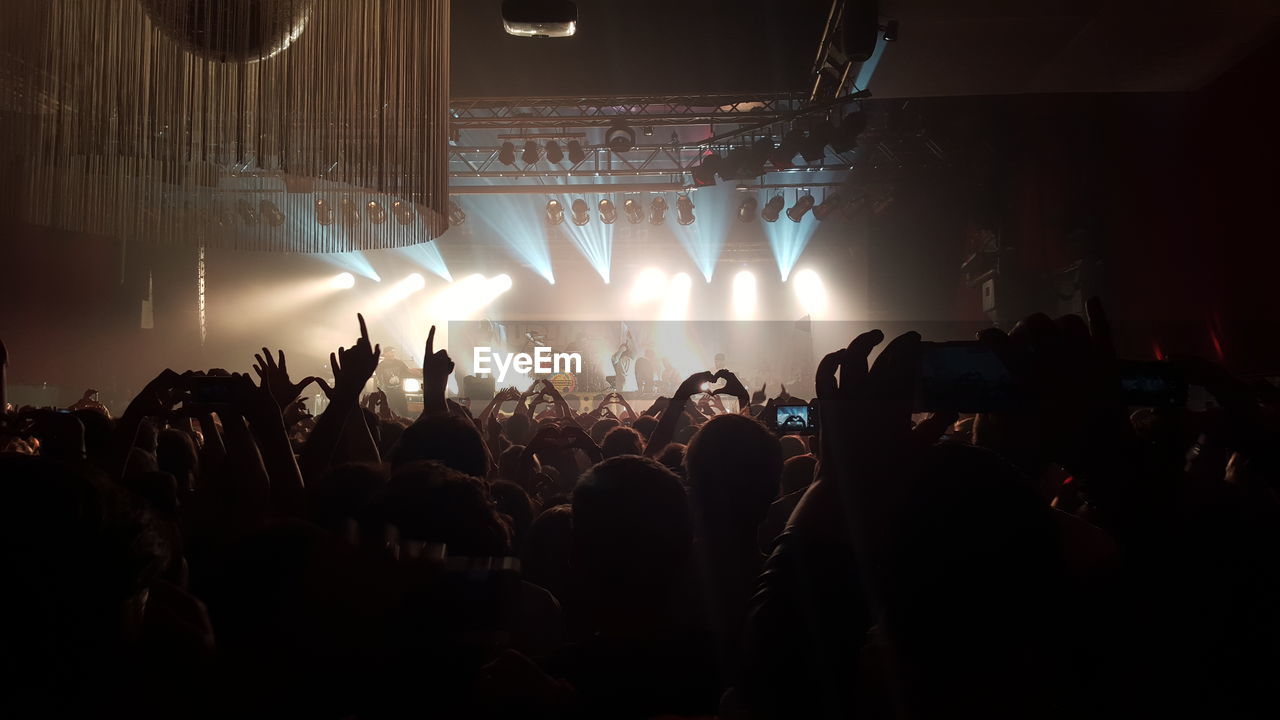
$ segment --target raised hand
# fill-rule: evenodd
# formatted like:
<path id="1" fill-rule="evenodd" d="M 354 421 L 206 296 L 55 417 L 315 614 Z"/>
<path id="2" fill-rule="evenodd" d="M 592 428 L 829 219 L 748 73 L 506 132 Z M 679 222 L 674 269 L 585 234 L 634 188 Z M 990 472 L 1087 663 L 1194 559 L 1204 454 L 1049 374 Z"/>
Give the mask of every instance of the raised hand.
<path id="1" fill-rule="evenodd" d="M 371 345 L 365 321 L 362 315 L 358 314 L 361 336 L 351 348 L 339 348 L 336 354 L 330 352 L 330 362 L 335 378 L 335 392 L 352 392 L 357 396 L 376 369 L 380 356 L 380 345 Z M 328 386 L 321 384 L 322 390 Z"/>
<path id="2" fill-rule="evenodd" d="M 734 373 L 727 369 L 721 369 L 715 373 L 714 377 L 726 381 L 723 387 L 713 390 L 711 394 L 715 396 L 726 394 L 733 396 L 738 400 L 739 408 L 744 408 L 750 406 L 750 396 L 749 392 Z"/>
<path id="3" fill-rule="evenodd" d="M 703 385 L 713 382 L 717 377 L 709 371 L 702 371 L 693 374 L 684 380 L 676 391 L 673 396 L 673 401 L 682 404 L 690 398 L 695 395 L 703 392 Z"/>
<path id="4" fill-rule="evenodd" d="M 267 348 L 263 346 L 261 355 L 255 354 L 256 363 L 252 367 L 264 385 L 269 385 L 272 396 L 278 406 L 282 410 L 299 397 L 304 389 L 319 379 L 311 376 L 306 377 L 297 383 L 291 382 L 287 369 L 286 358 L 283 350 L 278 350 L 278 361 Z"/>
<path id="5" fill-rule="evenodd" d="M 432 324 L 425 345 L 423 368 L 424 412 L 447 412 L 448 408 L 445 399 L 448 379 L 456 366 L 445 349 L 435 350 L 435 337 L 436 327 Z"/>

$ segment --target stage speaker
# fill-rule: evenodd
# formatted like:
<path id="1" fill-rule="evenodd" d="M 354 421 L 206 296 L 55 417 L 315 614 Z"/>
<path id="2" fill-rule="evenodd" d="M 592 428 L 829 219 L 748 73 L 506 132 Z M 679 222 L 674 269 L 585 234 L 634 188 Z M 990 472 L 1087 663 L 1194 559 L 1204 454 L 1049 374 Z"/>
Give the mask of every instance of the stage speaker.
<path id="1" fill-rule="evenodd" d="M 482 407 L 493 399 L 496 393 L 496 380 L 492 377 L 483 378 L 472 376 L 466 376 L 463 380 L 462 395 L 470 399 L 473 404 L 480 403 Z"/>
<path id="2" fill-rule="evenodd" d="M 849 0 L 846 5 L 842 24 L 843 36 L 843 51 L 851 62 L 864 62 L 870 58 L 874 52 L 879 32 L 878 0 Z"/>

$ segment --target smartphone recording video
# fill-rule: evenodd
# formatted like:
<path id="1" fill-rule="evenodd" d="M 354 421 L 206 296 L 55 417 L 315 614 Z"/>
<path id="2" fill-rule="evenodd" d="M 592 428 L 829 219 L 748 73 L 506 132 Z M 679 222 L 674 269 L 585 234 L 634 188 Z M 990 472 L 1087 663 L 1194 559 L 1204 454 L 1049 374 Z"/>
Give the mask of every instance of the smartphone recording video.
<path id="1" fill-rule="evenodd" d="M 193 376 L 186 378 L 186 383 L 192 403 L 203 405 L 223 405 L 232 403 L 234 396 L 234 378 L 229 376 Z"/>
<path id="2" fill-rule="evenodd" d="M 817 408 L 810 405 L 786 405 L 776 407 L 773 422 L 774 429 L 779 435 L 796 434 L 802 435 L 817 434 Z"/>
<path id="3" fill-rule="evenodd" d="M 1125 404 L 1134 407 L 1170 408 L 1187 406 L 1190 387 L 1175 366 L 1169 363 L 1153 361 L 1148 362 L 1122 361 L 1120 365 L 1120 383 Z"/>

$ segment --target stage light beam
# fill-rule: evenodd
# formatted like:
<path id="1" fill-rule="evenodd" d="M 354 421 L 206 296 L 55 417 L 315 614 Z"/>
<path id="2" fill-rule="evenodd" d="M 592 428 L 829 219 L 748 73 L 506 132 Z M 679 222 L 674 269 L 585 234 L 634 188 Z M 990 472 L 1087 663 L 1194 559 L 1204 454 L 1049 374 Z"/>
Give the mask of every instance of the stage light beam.
<path id="1" fill-rule="evenodd" d="M 732 300 L 735 319 L 745 320 L 754 319 L 756 312 L 758 295 L 756 277 L 751 271 L 741 270 L 734 277 L 732 287 Z"/>
<path id="2" fill-rule="evenodd" d="M 670 321 L 682 321 L 687 320 L 692 284 L 692 279 L 687 273 L 681 272 L 672 277 L 666 289 L 659 319 Z"/>
<path id="3" fill-rule="evenodd" d="M 795 293 L 804 312 L 808 315 L 812 316 L 822 313 L 826 309 L 828 300 L 826 289 L 818 273 L 810 269 L 805 269 L 796 273 L 795 277 L 792 282 Z"/>
<path id="4" fill-rule="evenodd" d="M 355 286 L 355 278 L 353 274 L 349 272 L 342 272 L 332 278 L 329 284 L 335 289 L 349 289 Z"/>
<path id="5" fill-rule="evenodd" d="M 651 267 L 643 270 L 638 274 L 632 288 L 631 295 L 632 304 L 641 304 L 653 301 L 662 296 L 667 284 L 666 274 L 660 269 Z"/>

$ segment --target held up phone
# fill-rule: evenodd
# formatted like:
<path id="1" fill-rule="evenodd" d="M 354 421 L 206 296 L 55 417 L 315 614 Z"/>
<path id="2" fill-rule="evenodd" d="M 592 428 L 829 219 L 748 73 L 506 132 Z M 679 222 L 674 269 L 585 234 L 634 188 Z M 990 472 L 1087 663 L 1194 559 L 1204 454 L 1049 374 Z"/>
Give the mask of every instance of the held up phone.
<path id="1" fill-rule="evenodd" d="M 783 435 L 793 434 L 798 435 L 812 435 L 818 433 L 818 413 L 817 406 L 813 404 L 798 404 L 796 405 L 782 405 L 774 407 L 773 416 L 769 419 L 772 427 L 778 435 Z"/>
<path id="2" fill-rule="evenodd" d="M 1120 381 L 1125 405 L 1134 406 L 1160 408 L 1184 407 L 1188 404 L 1189 390 L 1188 383 L 1175 366 L 1170 363 L 1155 361 L 1142 362 L 1138 361 L 1120 361 Z"/>
<path id="3" fill-rule="evenodd" d="M 228 376 L 192 376 L 184 379 L 189 392 L 190 402 L 202 405 L 225 405 L 233 403 L 235 378 Z"/>
<path id="4" fill-rule="evenodd" d="M 923 412 L 946 411 L 969 413 L 1008 410 L 1016 408 L 1022 397 L 1014 376 L 1005 363 L 988 345 L 977 341 L 960 341 L 956 342 L 922 342 L 921 364 L 916 396 L 915 410 Z"/>

